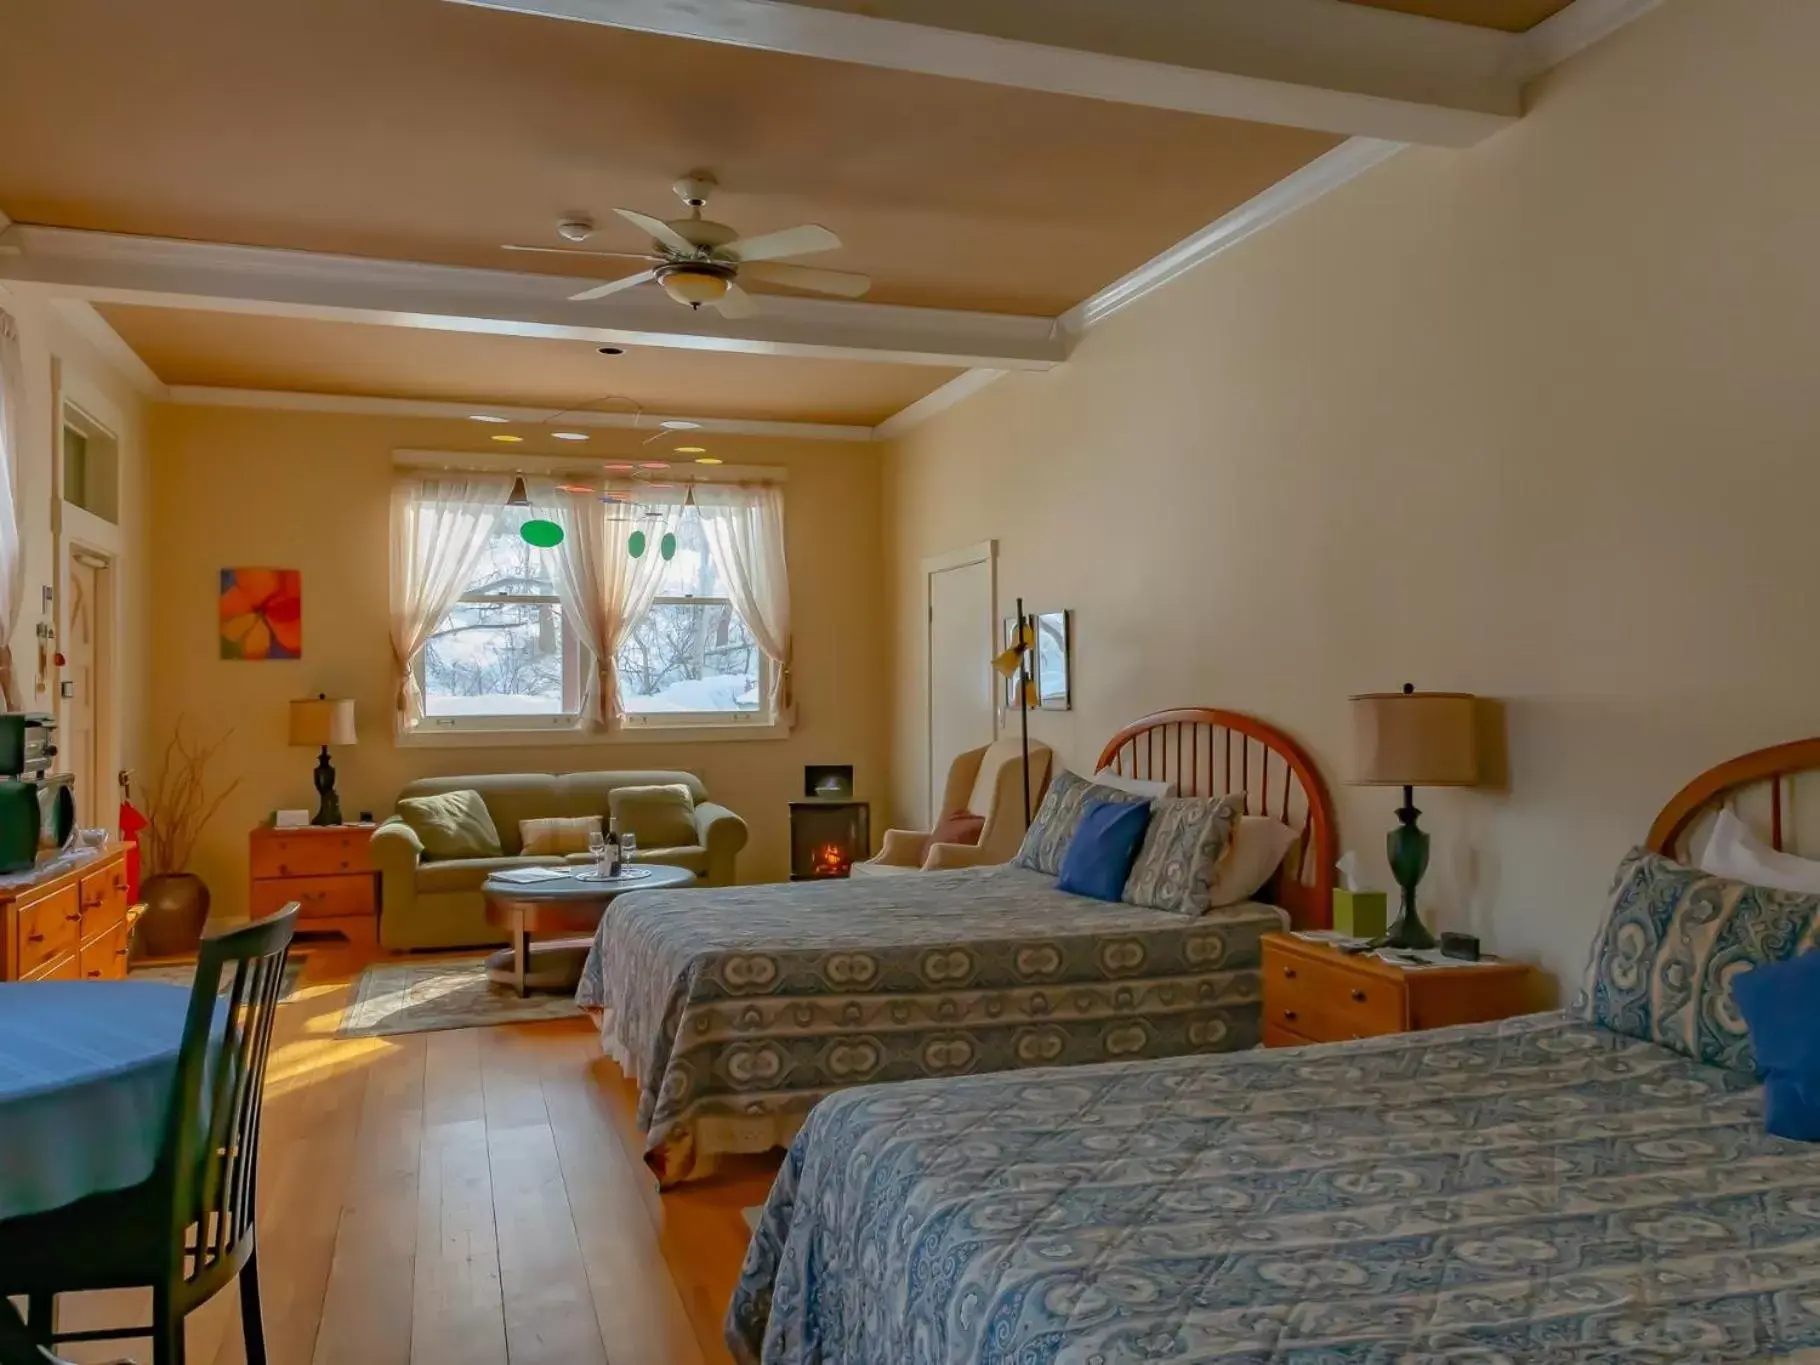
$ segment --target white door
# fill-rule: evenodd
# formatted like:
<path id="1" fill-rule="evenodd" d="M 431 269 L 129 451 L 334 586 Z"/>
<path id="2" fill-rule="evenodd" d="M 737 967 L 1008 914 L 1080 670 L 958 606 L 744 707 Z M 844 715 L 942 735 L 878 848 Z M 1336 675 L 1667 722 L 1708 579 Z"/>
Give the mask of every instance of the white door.
<path id="1" fill-rule="evenodd" d="M 102 795 L 98 770 L 97 664 L 99 591 L 102 571 L 92 562 L 72 556 L 69 567 L 69 604 L 63 679 L 71 684 L 71 695 L 62 701 L 59 741 L 69 773 L 73 773 L 79 823 L 87 827 L 101 823 L 97 816 Z"/>
<path id="2" fill-rule="evenodd" d="M 929 755 L 929 810 L 931 823 L 948 813 L 940 809 L 949 768 L 957 754 L 991 743 L 996 736 L 992 664 L 994 577 L 990 558 L 982 558 L 928 570 L 929 634 Z"/>

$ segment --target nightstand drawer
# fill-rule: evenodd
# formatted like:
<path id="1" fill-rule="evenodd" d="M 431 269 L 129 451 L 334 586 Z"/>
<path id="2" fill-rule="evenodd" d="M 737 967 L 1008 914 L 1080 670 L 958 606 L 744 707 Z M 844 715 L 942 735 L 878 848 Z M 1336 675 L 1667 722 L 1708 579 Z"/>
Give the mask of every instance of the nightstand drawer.
<path id="1" fill-rule="evenodd" d="M 1405 992 L 1399 982 L 1360 970 L 1343 959 L 1328 960 L 1282 950 L 1267 942 L 1265 946 L 1265 1023 L 1319 1042 L 1392 1034 L 1408 1027 Z"/>
<path id="2" fill-rule="evenodd" d="M 369 855 L 372 830 L 368 827 L 345 830 L 316 830 L 291 832 L 259 831 L 251 843 L 250 856 L 252 876 L 256 879 L 286 877 L 327 877 L 351 873 L 370 874 L 373 870 Z"/>
<path id="3" fill-rule="evenodd" d="M 256 881 L 252 885 L 252 915 L 261 917 L 277 912 L 293 899 L 299 903 L 299 920 L 369 916 L 375 913 L 374 880 L 370 874 L 343 876 L 301 877 Z"/>

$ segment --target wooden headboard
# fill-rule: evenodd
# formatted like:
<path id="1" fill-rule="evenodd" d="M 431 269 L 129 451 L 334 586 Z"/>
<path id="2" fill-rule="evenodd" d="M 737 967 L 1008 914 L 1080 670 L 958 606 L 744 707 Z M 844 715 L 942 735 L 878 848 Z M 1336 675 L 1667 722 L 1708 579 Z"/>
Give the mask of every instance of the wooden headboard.
<path id="1" fill-rule="evenodd" d="M 1182 796 L 1247 795 L 1247 814 L 1280 819 L 1301 835 L 1274 879 L 1258 896 L 1287 910 L 1297 929 L 1323 929 L 1330 926 L 1337 834 L 1334 811 L 1322 776 L 1300 745 L 1276 728 L 1251 716 L 1217 709 L 1191 708 L 1161 712 L 1141 719 L 1117 733 L 1102 750 L 1095 771 L 1109 769 L 1131 778 L 1173 782 Z"/>
<path id="2" fill-rule="evenodd" d="M 1649 849 L 1666 856 L 1681 858 L 1681 842 L 1707 811 L 1724 803 L 1742 789 L 1762 784 L 1769 785 L 1771 842 L 1776 851 L 1785 849 L 1785 785 L 1796 775 L 1820 769 L 1820 737 L 1787 743 L 1746 754 L 1714 767 L 1687 784 L 1660 813 L 1651 828 L 1648 840 Z"/>

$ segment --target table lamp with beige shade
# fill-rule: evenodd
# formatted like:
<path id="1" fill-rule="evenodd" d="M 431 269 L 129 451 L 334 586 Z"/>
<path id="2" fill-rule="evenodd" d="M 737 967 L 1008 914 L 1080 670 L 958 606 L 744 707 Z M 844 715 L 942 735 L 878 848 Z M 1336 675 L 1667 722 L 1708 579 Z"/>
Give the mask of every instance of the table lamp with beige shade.
<path id="1" fill-rule="evenodd" d="M 1430 835 L 1418 828 L 1413 796 L 1414 787 L 1473 787 L 1481 781 L 1477 720 L 1478 697 L 1463 693 L 1422 693 L 1407 683 L 1401 692 L 1359 695 L 1351 698 L 1354 738 L 1353 785 L 1403 787 L 1400 825 L 1387 836 L 1387 852 L 1392 872 L 1402 892 L 1401 912 L 1386 934 L 1386 947 L 1428 950 L 1437 940 L 1419 918 L 1415 891 L 1429 863 Z"/>
<path id="2" fill-rule="evenodd" d="M 320 693 L 318 698 L 294 700 L 290 703 L 289 742 L 292 747 L 321 747 L 321 753 L 314 775 L 314 783 L 319 795 L 319 809 L 311 823 L 320 826 L 341 825 L 343 820 L 335 785 L 336 777 L 329 753 L 330 746 L 351 746 L 357 742 L 354 701 L 350 699 L 331 699 Z"/>

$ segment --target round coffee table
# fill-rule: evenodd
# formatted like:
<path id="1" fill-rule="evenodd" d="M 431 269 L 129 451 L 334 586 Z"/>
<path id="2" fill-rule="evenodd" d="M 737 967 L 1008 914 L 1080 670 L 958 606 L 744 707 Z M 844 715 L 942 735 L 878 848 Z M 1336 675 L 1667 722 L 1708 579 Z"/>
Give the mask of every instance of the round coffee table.
<path id="1" fill-rule="evenodd" d="M 631 864 L 628 870 L 635 875 L 609 880 L 568 873 L 561 877 L 522 883 L 491 876 L 482 885 L 487 921 L 509 931 L 513 943 L 486 959 L 487 974 L 495 982 L 513 987 L 521 998 L 531 990 L 572 991 L 578 984 L 592 937 L 607 906 L 618 896 L 636 891 L 684 888 L 695 884 L 696 875 L 686 869 L 656 864 Z M 532 934 L 562 934 L 563 938 L 532 943 Z"/>

